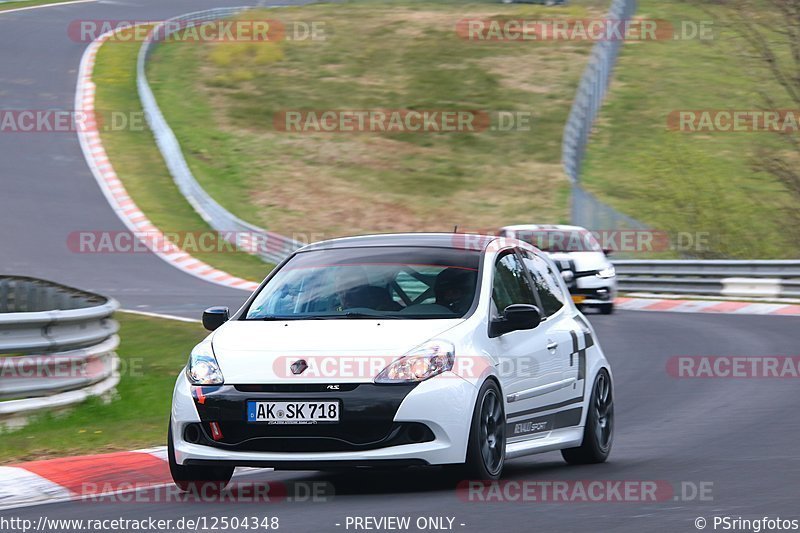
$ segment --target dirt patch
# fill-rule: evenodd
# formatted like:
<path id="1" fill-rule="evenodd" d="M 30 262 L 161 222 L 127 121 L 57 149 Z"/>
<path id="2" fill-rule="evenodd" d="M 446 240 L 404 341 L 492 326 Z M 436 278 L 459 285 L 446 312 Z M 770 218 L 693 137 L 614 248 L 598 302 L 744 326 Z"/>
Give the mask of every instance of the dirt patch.
<path id="1" fill-rule="evenodd" d="M 456 225 L 464 229 L 488 231 L 516 221 L 521 222 L 536 217 L 556 221 L 566 216 L 566 208 L 559 205 L 557 194 L 565 180 L 560 164 L 549 165 L 530 161 L 511 164 L 499 169 L 489 167 L 476 170 L 494 177 L 477 187 L 456 192 L 447 200 L 431 198 L 424 202 L 410 201 L 408 197 L 390 193 L 374 194 L 364 188 L 363 184 L 337 175 L 332 165 L 336 163 L 335 150 L 323 149 L 316 164 L 310 165 L 289 156 L 280 165 L 286 169 L 278 179 L 270 178 L 270 188 L 251 190 L 253 203 L 266 210 L 271 228 L 286 234 L 323 232 L 328 237 L 332 237 L 374 232 L 407 231 L 450 231 Z M 377 163 L 380 158 L 371 159 L 359 149 L 347 155 L 349 162 L 360 156 L 359 162 Z"/>

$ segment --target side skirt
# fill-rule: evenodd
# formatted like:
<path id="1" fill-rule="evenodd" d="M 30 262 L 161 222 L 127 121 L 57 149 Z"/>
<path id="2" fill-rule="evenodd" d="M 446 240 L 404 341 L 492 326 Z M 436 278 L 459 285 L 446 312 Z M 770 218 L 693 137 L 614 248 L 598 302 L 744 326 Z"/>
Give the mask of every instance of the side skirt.
<path id="1" fill-rule="evenodd" d="M 506 444 L 506 459 L 512 459 L 518 457 L 580 446 L 583 439 L 584 428 L 580 426 L 554 430 L 547 435 L 538 439 L 520 441 Z"/>

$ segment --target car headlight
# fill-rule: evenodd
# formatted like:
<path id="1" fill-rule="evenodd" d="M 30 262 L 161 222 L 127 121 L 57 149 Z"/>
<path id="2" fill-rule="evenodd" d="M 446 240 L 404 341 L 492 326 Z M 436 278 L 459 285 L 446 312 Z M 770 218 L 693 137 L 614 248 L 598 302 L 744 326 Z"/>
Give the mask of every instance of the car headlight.
<path id="1" fill-rule="evenodd" d="M 186 369 L 186 375 L 192 385 L 220 385 L 224 383 L 224 379 L 220 368 L 213 352 L 210 339 L 206 339 L 197 345 L 191 352 Z"/>
<path id="2" fill-rule="evenodd" d="M 381 371 L 375 379 L 375 383 L 403 383 L 423 381 L 437 375 L 452 369 L 454 364 L 455 350 L 452 343 L 440 340 L 435 340 L 427 342 L 394 361 Z"/>
<path id="3" fill-rule="evenodd" d="M 615 277 L 615 266 L 611 265 L 598 271 L 597 276 L 602 279 L 607 279 Z"/>

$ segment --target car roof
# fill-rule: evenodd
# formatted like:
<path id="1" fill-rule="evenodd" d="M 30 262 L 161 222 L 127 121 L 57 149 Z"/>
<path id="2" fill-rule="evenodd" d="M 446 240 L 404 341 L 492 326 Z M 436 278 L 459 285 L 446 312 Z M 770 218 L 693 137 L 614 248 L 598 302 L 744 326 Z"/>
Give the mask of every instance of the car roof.
<path id="1" fill-rule="evenodd" d="M 498 237 L 486 235 L 458 233 L 397 233 L 395 234 L 377 234 L 347 237 L 315 242 L 300 248 L 297 252 L 303 252 L 324 249 L 335 249 L 365 247 L 432 247 L 480 251 Z"/>
<path id="2" fill-rule="evenodd" d="M 587 231 L 586 228 L 578 226 L 570 225 L 546 224 L 521 224 L 519 225 L 512 225 L 501 228 L 501 230 L 520 231 L 546 231 L 550 230 L 573 231 Z"/>
<path id="3" fill-rule="evenodd" d="M 376 234 L 338 238 L 311 243 L 297 250 L 298 252 L 302 252 L 326 249 L 337 249 L 367 247 L 433 247 L 472 251 L 483 251 L 491 243 L 498 240 L 502 241 L 502 245 L 513 245 L 522 248 L 536 250 L 536 248 L 529 243 L 512 238 L 491 235 L 464 233 L 396 233 L 394 234 Z"/>

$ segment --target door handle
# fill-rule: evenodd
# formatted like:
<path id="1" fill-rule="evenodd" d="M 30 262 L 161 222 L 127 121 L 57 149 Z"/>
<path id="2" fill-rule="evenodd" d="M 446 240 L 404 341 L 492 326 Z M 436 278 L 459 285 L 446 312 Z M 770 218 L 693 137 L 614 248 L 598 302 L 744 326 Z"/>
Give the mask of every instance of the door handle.
<path id="1" fill-rule="evenodd" d="M 553 351 L 557 349 L 558 345 L 558 343 L 554 341 L 550 341 L 546 346 L 548 350 Z"/>

